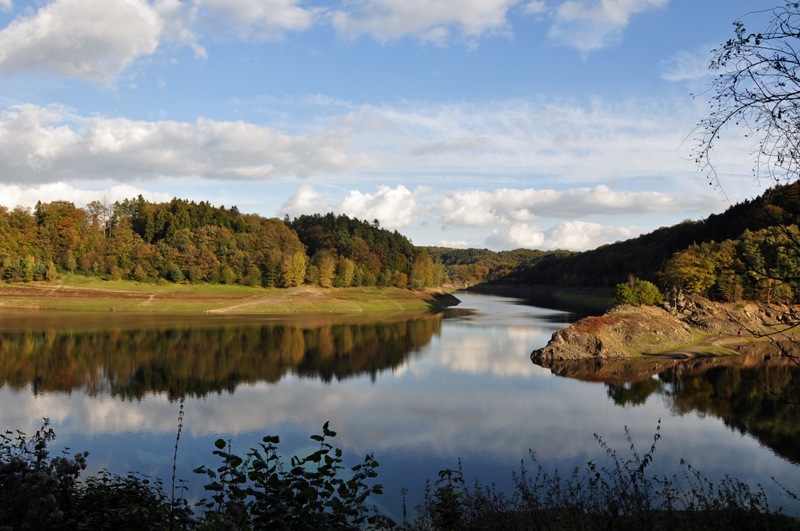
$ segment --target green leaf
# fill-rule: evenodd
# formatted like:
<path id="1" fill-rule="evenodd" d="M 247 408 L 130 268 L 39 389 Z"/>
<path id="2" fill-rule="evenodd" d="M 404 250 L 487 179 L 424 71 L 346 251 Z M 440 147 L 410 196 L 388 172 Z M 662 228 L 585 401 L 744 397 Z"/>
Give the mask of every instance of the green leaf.
<path id="1" fill-rule="evenodd" d="M 222 439 L 217 439 L 214 444 L 216 448 L 221 449 L 225 448 L 226 444 L 226 441 Z"/>

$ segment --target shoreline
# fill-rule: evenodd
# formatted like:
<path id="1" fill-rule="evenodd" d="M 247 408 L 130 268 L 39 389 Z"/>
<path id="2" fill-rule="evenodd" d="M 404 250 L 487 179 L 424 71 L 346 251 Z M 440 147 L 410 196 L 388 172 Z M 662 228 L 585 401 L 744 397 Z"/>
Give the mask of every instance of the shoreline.
<path id="1" fill-rule="evenodd" d="M 796 349 L 798 342 L 791 334 L 795 324 L 800 322 L 800 305 L 769 304 L 746 301 L 731 303 L 713 302 L 697 296 L 690 298 L 685 308 L 670 311 L 656 306 L 616 306 L 600 316 L 586 317 L 555 333 L 545 347 L 534 350 L 531 354 L 532 361 L 540 365 L 555 360 L 659 358 L 676 360 L 709 357 L 737 356 L 744 348 L 755 347 L 780 351 L 779 343 L 785 343 L 788 348 Z"/>
<path id="2" fill-rule="evenodd" d="M 34 282 L 23 284 L 0 284 L 0 316 L 70 313 L 120 313 L 146 315 L 151 314 L 240 315 L 358 314 L 426 313 L 440 311 L 460 302 L 450 291 L 444 290 L 413 291 L 390 287 L 326 288 L 304 286 L 293 288 L 269 288 L 210 285 L 155 285 L 124 281 L 113 282 L 93 280 L 84 282 Z"/>

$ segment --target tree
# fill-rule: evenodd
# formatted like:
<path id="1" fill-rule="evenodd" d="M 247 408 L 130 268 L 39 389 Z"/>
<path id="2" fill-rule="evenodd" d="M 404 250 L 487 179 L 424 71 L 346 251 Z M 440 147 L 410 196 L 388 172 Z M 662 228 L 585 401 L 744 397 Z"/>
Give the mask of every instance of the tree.
<path id="1" fill-rule="evenodd" d="M 680 289 L 684 289 L 690 293 L 705 294 L 714 284 L 716 280 L 716 262 L 714 254 L 708 245 L 699 246 L 696 244 L 676 253 L 669 259 L 665 265 L 663 276 L 668 285 Z"/>
<path id="2" fill-rule="evenodd" d="M 773 8 L 764 32 L 749 32 L 741 19 L 734 22 L 735 36 L 714 51 L 710 67 L 716 74 L 711 87 L 711 112 L 698 126 L 699 136 L 695 161 L 708 173 L 710 184 L 722 189 L 711 159 L 712 151 L 723 130 L 729 126 L 740 127 L 748 138 L 753 138 L 757 145 L 753 170 L 757 177 L 767 176 L 777 182 L 796 181 L 800 168 L 800 136 L 797 126 L 800 120 L 800 2 L 787 1 L 784 5 Z"/>
<path id="3" fill-rule="evenodd" d="M 652 283 L 648 281 L 638 279 L 634 276 L 630 276 L 628 282 L 616 285 L 615 294 L 612 298 L 612 304 L 649 305 L 656 305 L 663 302 L 663 298 L 660 290 Z"/>
<path id="4" fill-rule="evenodd" d="M 306 259 L 305 254 L 300 251 L 296 251 L 293 255 L 285 255 L 281 267 L 281 278 L 284 287 L 294 287 L 302 285 L 305 279 L 306 273 Z"/>

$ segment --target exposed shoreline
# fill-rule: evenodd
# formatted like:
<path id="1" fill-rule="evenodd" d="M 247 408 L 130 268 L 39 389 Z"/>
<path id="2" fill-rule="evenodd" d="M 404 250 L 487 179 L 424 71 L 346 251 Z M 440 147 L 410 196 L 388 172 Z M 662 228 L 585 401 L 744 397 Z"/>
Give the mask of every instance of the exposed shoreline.
<path id="1" fill-rule="evenodd" d="M 701 357 L 738 355 L 745 346 L 773 344 L 777 341 L 793 341 L 794 323 L 800 322 L 800 305 L 766 304 L 747 301 L 736 303 L 717 303 L 698 297 L 691 297 L 680 311 L 668 311 L 664 308 L 649 306 L 618 306 L 599 316 L 587 317 L 554 334 L 546 346 L 532 352 L 531 359 L 538 364 L 546 364 L 555 360 L 656 358 L 677 360 Z"/>
<path id="2" fill-rule="evenodd" d="M 363 287 L 359 288 L 323 288 L 308 286 L 282 289 L 255 288 L 239 286 L 197 285 L 154 285 L 123 281 L 117 282 L 34 282 L 23 284 L 0 284 L 0 315 L 19 315 L 66 312 L 77 313 L 123 312 L 129 314 L 194 314 L 223 315 L 265 314 L 278 315 L 339 313 L 343 314 L 404 313 L 437 311 L 459 303 L 458 299 L 446 290 L 413 291 L 396 288 Z"/>

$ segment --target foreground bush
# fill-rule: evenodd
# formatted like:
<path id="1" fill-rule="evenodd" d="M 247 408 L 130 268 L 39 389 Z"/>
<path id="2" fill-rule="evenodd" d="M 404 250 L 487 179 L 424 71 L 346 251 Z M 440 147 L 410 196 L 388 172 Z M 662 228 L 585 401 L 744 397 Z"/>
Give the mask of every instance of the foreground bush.
<path id="1" fill-rule="evenodd" d="M 56 437 L 46 422 L 30 439 L 22 432 L 7 432 L 0 437 L 0 530 L 15 529 L 138 529 L 401 529 L 405 530 L 452 529 L 498 530 L 621 529 L 763 529 L 800 530 L 800 520 L 772 511 L 764 491 L 727 477 L 715 485 L 688 464 L 682 477 L 650 477 L 645 473 L 652 462 L 660 432 L 660 423 L 647 453 L 639 455 L 626 429 L 631 456 L 623 459 L 596 434 L 595 439 L 606 452 L 605 464 L 589 462 L 584 470 L 576 469 L 568 477 L 549 472 L 531 453 L 532 472 L 524 464 L 514 476 L 515 490 L 509 495 L 494 488 L 465 482 L 461 468 L 441 470 L 435 483 L 426 485 L 424 500 L 413 520 L 399 525 L 367 505 L 370 496 L 382 494 L 380 485 L 372 484 L 379 463 L 369 454 L 360 465 L 347 469 L 342 464 L 342 451 L 328 442 L 337 435 L 325 423 L 321 434 L 310 436 L 320 447 L 306 457 L 292 457 L 287 467 L 278 454 L 279 437 L 269 436 L 242 457 L 231 452 L 230 443 L 218 439 L 213 455 L 221 460 L 216 468 L 202 466 L 194 471 L 207 477 L 209 498 L 199 501 L 193 510 L 176 492 L 174 476 L 169 494 L 160 480 L 132 473 L 122 477 L 105 471 L 79 482 L 79 476 L 86 466 L 86 453 L 50 457 L 46 446 Z M 787 490 L 786 494 L 797 500 L 797 495 Z"/>

